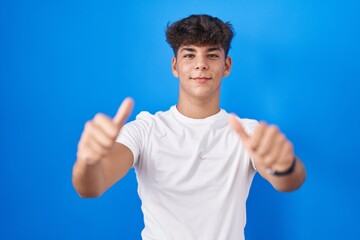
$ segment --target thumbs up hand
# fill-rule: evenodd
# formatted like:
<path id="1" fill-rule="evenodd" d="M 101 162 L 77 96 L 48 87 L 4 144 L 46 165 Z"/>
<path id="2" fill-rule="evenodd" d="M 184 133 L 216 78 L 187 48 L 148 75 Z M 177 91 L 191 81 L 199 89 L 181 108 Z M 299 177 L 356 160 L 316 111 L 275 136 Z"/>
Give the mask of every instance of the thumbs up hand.
<path id="1" fill-rule="evenodd" d="M 235 130 L 241 139 L 245 147 L 248 151 L 254 161 L 256 168 L 261 171 L 263 169 L 268 171 L 266 172 L 272 172 L 274 171 L 281 172 L 285 171 L 290 168 L 293 162 L 295 157 L 292 143 L 289 141 L 283 133 L 281 133 L 278 127 L 261 122 L 255 129 L 252 135 L 248 135 L 235 115 L 231 114 L 229 118 L 229 123 L 231 127 Z"/>
<path id="2" fill-rule="evenodd" d="M 78 160 L 83 161 L 88 164 L 95 164 L 109 154 L 115 143 L 115 141 L 122 127 L 125 123 L 127 119 L 130 115 L 132 111 L 134 103 L 131 98 L 126 98 L 122 103 L 113 119 L 105 115 L 100 113 L 96 114 L 94 118 L 86 122 L 83 132 L 79 141 L 78 146 L 77 156 Z"/>

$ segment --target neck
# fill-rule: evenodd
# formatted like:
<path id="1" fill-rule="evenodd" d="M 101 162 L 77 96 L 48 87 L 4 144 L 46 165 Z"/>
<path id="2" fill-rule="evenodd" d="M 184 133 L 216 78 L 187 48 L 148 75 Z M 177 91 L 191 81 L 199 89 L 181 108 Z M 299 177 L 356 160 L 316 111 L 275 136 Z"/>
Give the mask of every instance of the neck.
<path id="1" fill-rule="evenodd" d="M 186 98 L 182 98 L 182 96 L 179 96 L 179 98 L 177 106 L 176 106 L 178 111 L 185 116 L 191 118 L 198 119 L 202 119 L 213 115 L 219 112 L 220 111 L 219 100 L 219 96 L 214 97 L 216 98 L 208 99 L 202 99 Z"/>

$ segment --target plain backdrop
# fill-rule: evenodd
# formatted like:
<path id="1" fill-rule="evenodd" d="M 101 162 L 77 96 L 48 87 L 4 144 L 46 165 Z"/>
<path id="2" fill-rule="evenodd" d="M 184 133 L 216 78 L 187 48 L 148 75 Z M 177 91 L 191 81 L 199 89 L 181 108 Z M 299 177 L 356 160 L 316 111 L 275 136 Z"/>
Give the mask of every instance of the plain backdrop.
<path id="1" fill-rule="evenodd" d="M 76 155 L 77 144 L 85 122 L 99 112 L 113 116 L 124 98 L 131 95 L 137 103 L 130 120 L 143 110 L 155 113 L 176 104 L 178 91 L 178 80 L 171 75 L 170 64 L 173 53 L 165 41 L 165 28 L 168 23 L 190 15 L 204 13 L 216 16 L 233 24 L 236 34 L 229 54 L 233 59 L 233 69 L 229 77 L 223 79 L 221 106 L 229 112 L 234 112 L 243 117 L 266 121 L 278 125 L 294 144 L 296 153 L 306 165 L 307 179 L 301 190 L 291 193 L 278 193 L 257 174 L 254 180 L 247 203 L 247 239 L 301 240 L 318 239 L 360 239 L 359 216 L 360 212 L 359 171 L 360 99 L 358 95 L 360 75 L 360 3 L 356 1 L 331 1 L 308 0 L 297 1 L 277 0 L 167 1 L 163 0 L 121 1 L 50 1 L 1 0 L 0 5 L 0 179 L 0 239 L 139 239 L 143 224 L 134 170 L 98 199 L 81 199 L 72 187 L 71 174 Z"/>

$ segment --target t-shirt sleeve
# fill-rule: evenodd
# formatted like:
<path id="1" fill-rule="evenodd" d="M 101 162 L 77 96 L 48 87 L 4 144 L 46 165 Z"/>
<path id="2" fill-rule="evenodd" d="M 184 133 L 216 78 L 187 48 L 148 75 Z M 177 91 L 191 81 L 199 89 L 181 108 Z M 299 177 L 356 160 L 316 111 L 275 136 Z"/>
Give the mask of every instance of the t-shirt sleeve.
<path id="1" fill-rule="evenodd" d="M 123 144 L 128 147 L 131 151 L 134 157 L 133 167 L 134 166 L 138 163 L 139 156 L 140 157 L 144 142 L 145 137 L 147 130 L 145 121 L 142 118 L 143 115 L 146 115 L 146 113 L 141 113 L 135 118 L 137 119 L 124 125 L 121 130 L 116 140 L 116 142 Z"/>

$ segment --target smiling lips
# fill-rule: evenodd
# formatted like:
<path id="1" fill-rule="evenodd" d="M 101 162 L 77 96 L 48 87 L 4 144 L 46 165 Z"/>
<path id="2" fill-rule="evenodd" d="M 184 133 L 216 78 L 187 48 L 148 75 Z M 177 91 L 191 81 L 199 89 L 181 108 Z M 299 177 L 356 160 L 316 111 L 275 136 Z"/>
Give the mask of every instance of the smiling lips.
<path id="1" fill-rule="evenodd" d="M 194 78 L 190 78 L 198 83 L 204 83 L 211 79 L 212 78 L 206 77 L 192 77 Z"/>

